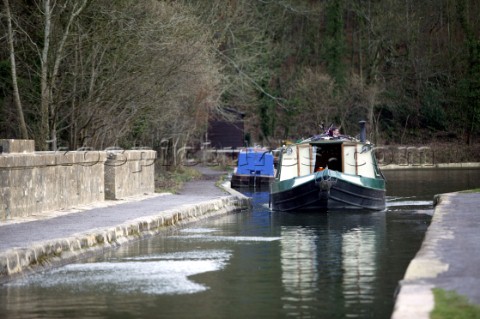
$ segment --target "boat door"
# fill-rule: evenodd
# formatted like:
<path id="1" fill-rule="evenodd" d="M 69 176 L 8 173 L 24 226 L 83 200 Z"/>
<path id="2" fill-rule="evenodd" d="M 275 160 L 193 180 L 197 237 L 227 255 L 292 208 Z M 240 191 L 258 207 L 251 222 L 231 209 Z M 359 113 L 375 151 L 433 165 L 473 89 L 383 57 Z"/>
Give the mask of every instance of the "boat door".
<path id="1" fill-rule="evenodd" d="M 314 167 L 315 171 L 320 171 L 327 168 L 336 171 L 343 172 L 343 164 L 344 160 L 342 154 L 342 142 L 326 142 L 314 144 L 315 154 L 315 165 Z"/>

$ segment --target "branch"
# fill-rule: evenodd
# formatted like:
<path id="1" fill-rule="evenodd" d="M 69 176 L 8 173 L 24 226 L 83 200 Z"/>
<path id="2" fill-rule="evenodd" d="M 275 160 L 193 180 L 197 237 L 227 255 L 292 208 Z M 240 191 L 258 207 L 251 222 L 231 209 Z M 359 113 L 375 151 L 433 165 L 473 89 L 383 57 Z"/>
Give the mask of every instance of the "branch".
<path id="1" fill-rule="evenodd" d="M 241 74 L 251 83 L 253 84 L 255 88 L 259 90 L 259 91 L 279 104 L 282 108 L 287 109 L 287 107 L 282 103 L 287 100 L 283 98 L 276 97 L 265 91 L 266 90 L 252 78 L 247 74 L 243 71 L 241 69 L 239 65 L 235 63 L 235 61 L 227 56 L 217 49 L 215 49 L 217 52 L 219 54 L 229 63 Z"/>

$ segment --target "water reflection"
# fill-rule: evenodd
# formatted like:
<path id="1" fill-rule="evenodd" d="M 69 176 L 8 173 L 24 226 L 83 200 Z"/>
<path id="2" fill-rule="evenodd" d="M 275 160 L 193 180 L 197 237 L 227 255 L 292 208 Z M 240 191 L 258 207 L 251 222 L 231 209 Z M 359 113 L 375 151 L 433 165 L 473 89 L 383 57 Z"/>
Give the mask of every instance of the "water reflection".
<path id="1" fill-rule="evenodd" d="M 332 307 L 339 318 L 350 317 L 367 317 L 376 312 L 381 313 L 385 310 L 378 306 L 378 298 L 384 293 L 379 287 L 379 279 L 383 272 L 383 252 L 389 250 L 385 247 L 387 214 L 383 212 L 350 212 L 344 211 L 325 214 L 309 214 L 277 213 L 272 215 L 273 223 L 281 226 L 281 247 L 280 258 L 282 269 L 282 283 L 285 294 L 282 298 L 284 310 L 289 316 L 307 318 L 329 317 Z"/>
<path id="2" fill-rule="evenodd" d="M 372 303 L 374 300 L 374 284 L 377 277 L 377 264 L 376 259 L 377 251 L 376 244 L 377 238 L 375 230 L 364 228 L 355 228 L 342 235 L 342 256 L 343 282 L 343 292 L 345 301 L 345 305 L 347 309 L 352 305 L 356 305 L 360 303 Z"/>
<path id="3" fill-rule="evenodd" d="M 282 283 L 285 290 L 286 294 L 282 299 L 284 301 L 283 308 L 287 311 L 289 315 L 297 317 L 308 317 L 308 307 L 305 306 L 305 302 L 311 301 L 315 299 L 318 288 L 317 280 L 318 278 L 318 267 L 316 251 L 317 251 L 315 242 L 316 236 L 314 230 L 301 227 L 283 227 L 281 229 L 281 255 Z"/>
<path id="4" fill-rule="evenodd" d="M 420 169 L 414 170 L 387 170 L 383 172 L 387 180 L 387 195 L 410 198 L 417 200 L 423 200 L 432 201 L 435 194 L 445 193 L 477 188 L 480 186 L 480 169 L 439 169 L 441 170 L 432 169 L 422 170 Z"/>

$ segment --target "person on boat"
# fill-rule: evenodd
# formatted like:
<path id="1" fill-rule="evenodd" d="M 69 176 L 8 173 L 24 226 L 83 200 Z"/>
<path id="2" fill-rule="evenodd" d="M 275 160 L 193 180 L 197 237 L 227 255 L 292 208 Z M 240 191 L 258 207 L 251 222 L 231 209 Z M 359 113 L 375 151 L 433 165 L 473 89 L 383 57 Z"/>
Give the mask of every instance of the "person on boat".
<path id="1" fill-rule="evenodd" d="M 336 138 L 340 137 L 340 133 L 339 128 L 338 128 L 334 126 L 333 126 L 329 129 L 328 134 L 329 136 L 335 138 Z"/>

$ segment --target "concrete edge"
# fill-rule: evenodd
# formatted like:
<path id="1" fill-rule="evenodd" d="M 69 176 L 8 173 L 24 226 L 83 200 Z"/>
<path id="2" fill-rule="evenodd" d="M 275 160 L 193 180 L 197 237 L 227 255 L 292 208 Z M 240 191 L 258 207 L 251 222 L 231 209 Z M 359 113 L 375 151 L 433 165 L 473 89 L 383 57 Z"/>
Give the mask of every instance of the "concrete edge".
<path id="1" fill-rule="evenodd" d="M 223 182 L 219 187 L 229 193 L 230 195 L 235 196 L 241 197 L 245 197 L 245 195 L 244 195 L 238 191 L 232 188 L 231 187 L 231 183 L 228 179 L 228 181 L 223 181 Z"/>
<path id="2" fill-rule="evenodd" d="M 408 319 L 412 318 L 419 319 L 425 318 L 426 319 L 430 318 L 430 313 L 434 307 L 434 297 L 432 292 L 433 286 L 425 284 L 406 284 L 402 286 L 401 291 L 397 297 L 393 314 L 391 318 L 394 319 Z"/>
<path id="3" fill-rule="evenodd" d="M 451 235 L 449 230 L 442 227 L 442 222 L 443 216 L 447 213 L 444 209 L 444 206 L 449 204 L 451 196 L 453 196 L 457 193 L 447 193 L 434 196 L 434 204 L 435 208 L 431 223 L 426 233 L 420 249 L 411 261 L 408 266 L 403 279 L 399 283 L 393 313 L 391 319 L 403 319 L 408 318 L 425 319 L 429 319 L 431 311 L 435 308 L 433 290 L 435 285 L 426 281 L 430 278 L 435 278 L 440 274 L 448 270 L 449 265 L 442 262 L 434 252 L 440 239 L 445 238 L 449 238 Z"/>
<path id="4" fill-rule="evenodd" d="M 185 205 L 175 209 L 159 212 L 155 215 L 134 219 L 113 227 L 93 229 L 87 232 L 75 234 L 68 238 L 60 238 L 43 242 L 37 242 L 26 248 L 16 248 L 0 253 L 0 283 L 8 281 L 18 276 L 59 266 L 81 259 L 102 253 L 106 250 L 114 248 L 126 243 L 134 241 L 163 232 L 174 227 L 196 222 L 204 219 L 251 209 L 251 202 L 249 198 L 239 193 L 238 197 L 231 195 L 193 205 Z"/>

